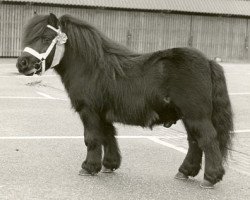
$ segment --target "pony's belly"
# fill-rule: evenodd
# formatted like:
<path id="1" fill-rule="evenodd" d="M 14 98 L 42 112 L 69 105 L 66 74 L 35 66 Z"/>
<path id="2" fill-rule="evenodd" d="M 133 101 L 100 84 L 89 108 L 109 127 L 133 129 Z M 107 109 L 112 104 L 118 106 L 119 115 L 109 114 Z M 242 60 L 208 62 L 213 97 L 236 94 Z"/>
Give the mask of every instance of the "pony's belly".
<path id="1" fill-rule="evenodd" d="M 145 112 L 145 111 L 139 114 L 137 113 L 124 113 L 119 115 L 115 113 L 116 112 L 109 110 L 106 114 L 106 120 L 109 122 L 117 122 L 130 125 L 135 125 L 145 127 L 152 127 L 159 119 L 159 115 L 154 111 L 153 110 Z"/>

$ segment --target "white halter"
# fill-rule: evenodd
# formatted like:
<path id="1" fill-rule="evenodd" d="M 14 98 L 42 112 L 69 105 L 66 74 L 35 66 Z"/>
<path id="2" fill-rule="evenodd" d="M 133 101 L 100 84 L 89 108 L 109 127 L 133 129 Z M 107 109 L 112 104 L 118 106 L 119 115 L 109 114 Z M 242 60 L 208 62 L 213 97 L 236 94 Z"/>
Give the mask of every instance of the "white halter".
<path id="1" fill-rule="evenodd" d="M 52 50 L 55 45 L 56 45 L 55 53 L 53 59 L 52 63 L 50 67 L 51 68 L 57 65 L 61 60 L 63 56 L 65 49 L 65 44 L 67 40 L 67 37 L 65 33 L 62 33 L 60 28 L 60 26 L 58 30 L 50 25 L 47 25 L 47 27 L 53 30 L 57 33 L 57 35 L 52 41 L 45 53 L 39 53 L 35 50 L 29 47 L 25 47 L 23 51 L 26 52 L 27 52 L 39 59 L 41 64 L 42 64 L 42 71 L 38 74 L 41 75 L 45 72 L 46 65 L 45 67 L 45 61 L 48 56 Z M 38 70 L 34 69 L 35 72 Z"/>

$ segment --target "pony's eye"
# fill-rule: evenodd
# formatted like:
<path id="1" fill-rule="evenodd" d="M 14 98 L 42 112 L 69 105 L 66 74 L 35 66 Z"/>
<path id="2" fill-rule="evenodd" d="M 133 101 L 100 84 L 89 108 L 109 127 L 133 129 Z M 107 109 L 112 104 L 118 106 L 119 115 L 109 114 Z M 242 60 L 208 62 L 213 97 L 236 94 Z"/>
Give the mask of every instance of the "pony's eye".
<path id="1" fill-rule="evenodd" d="M 51 39 L 47 37 L 44 37 L 43 39 L 42 37 L 42 41 L 43 43 L 47 43 L 51 42 Z"/>

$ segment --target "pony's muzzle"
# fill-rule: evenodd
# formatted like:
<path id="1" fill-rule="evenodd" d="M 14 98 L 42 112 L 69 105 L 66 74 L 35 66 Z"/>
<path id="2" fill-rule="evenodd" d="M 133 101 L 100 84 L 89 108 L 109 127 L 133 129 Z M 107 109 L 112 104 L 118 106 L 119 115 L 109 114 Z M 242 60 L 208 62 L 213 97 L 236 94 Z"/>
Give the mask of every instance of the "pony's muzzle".
<path id="1" fill-rule="evenodd" d="M 27 57 L 20 56 L 17 61 L 17 62 L 16 66 L 19 72 L 27 76 L 31 76 L 35 74 L 36 70 L 30 63 L 29 58 Z"/>
<path id="2" fill-rule="evenodd" d="M 20 73 L 21 72 L 22 74 L 22 72 L 27 71 L 28 67 L 28 61 L 26 57 L 20 57 L 18 58 L 17 67 Z"/>

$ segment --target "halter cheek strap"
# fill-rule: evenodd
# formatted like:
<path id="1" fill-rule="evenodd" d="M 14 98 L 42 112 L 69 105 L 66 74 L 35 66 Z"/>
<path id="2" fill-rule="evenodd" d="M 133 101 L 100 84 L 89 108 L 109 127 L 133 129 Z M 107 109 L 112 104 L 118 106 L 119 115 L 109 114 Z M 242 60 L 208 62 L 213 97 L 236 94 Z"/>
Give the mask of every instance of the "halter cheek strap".
<path id="1" fill-rule="evenodd" d="M 50 67 L 50 68 L 53 67 L 59 63 L 63 56 L 65 49 L 64 43 L 66 43 L 67 39 L 67 38 L 66 34 L 61 32 L 60 28 L 60 26 L 58 30 L 50 25 L 47 25 L 47 27 L 57 32 L 57 36 L 53 39 L 50 45 L 46 51 L 45 53 L 39 53 L 33 49 L 29 47 L 25 47 L 24 52 L 27 52 L 34 56 L 40 60 L 40 63 L 38 64 L 42 64 L 41 69 L 42 67 L 42 71 L 40 73 L 41 76 L 45 71 L 46 66 L 45 65 L 45 61 L 48 56 L 56 44 L 56 48 L 52 63 Z"/>
<path id="2" fill-rule="evenodd" d="M 41 54 L 36 51 L 33 49 L 29 47 L 27 47 L 22 51 L 27 52 L 31 54 L 40 60 L 40 61 L 42 65 L 42 69 L 41 73 L 42 75 L 45 71 L 46 65 L 45 66 L 45 61 L 47 57 L 50 53 L 57 42 L 57 39 L 56 38 L 54 39 L 53 40 L 48 48 L 45 53 L 41 53 Z"/>

